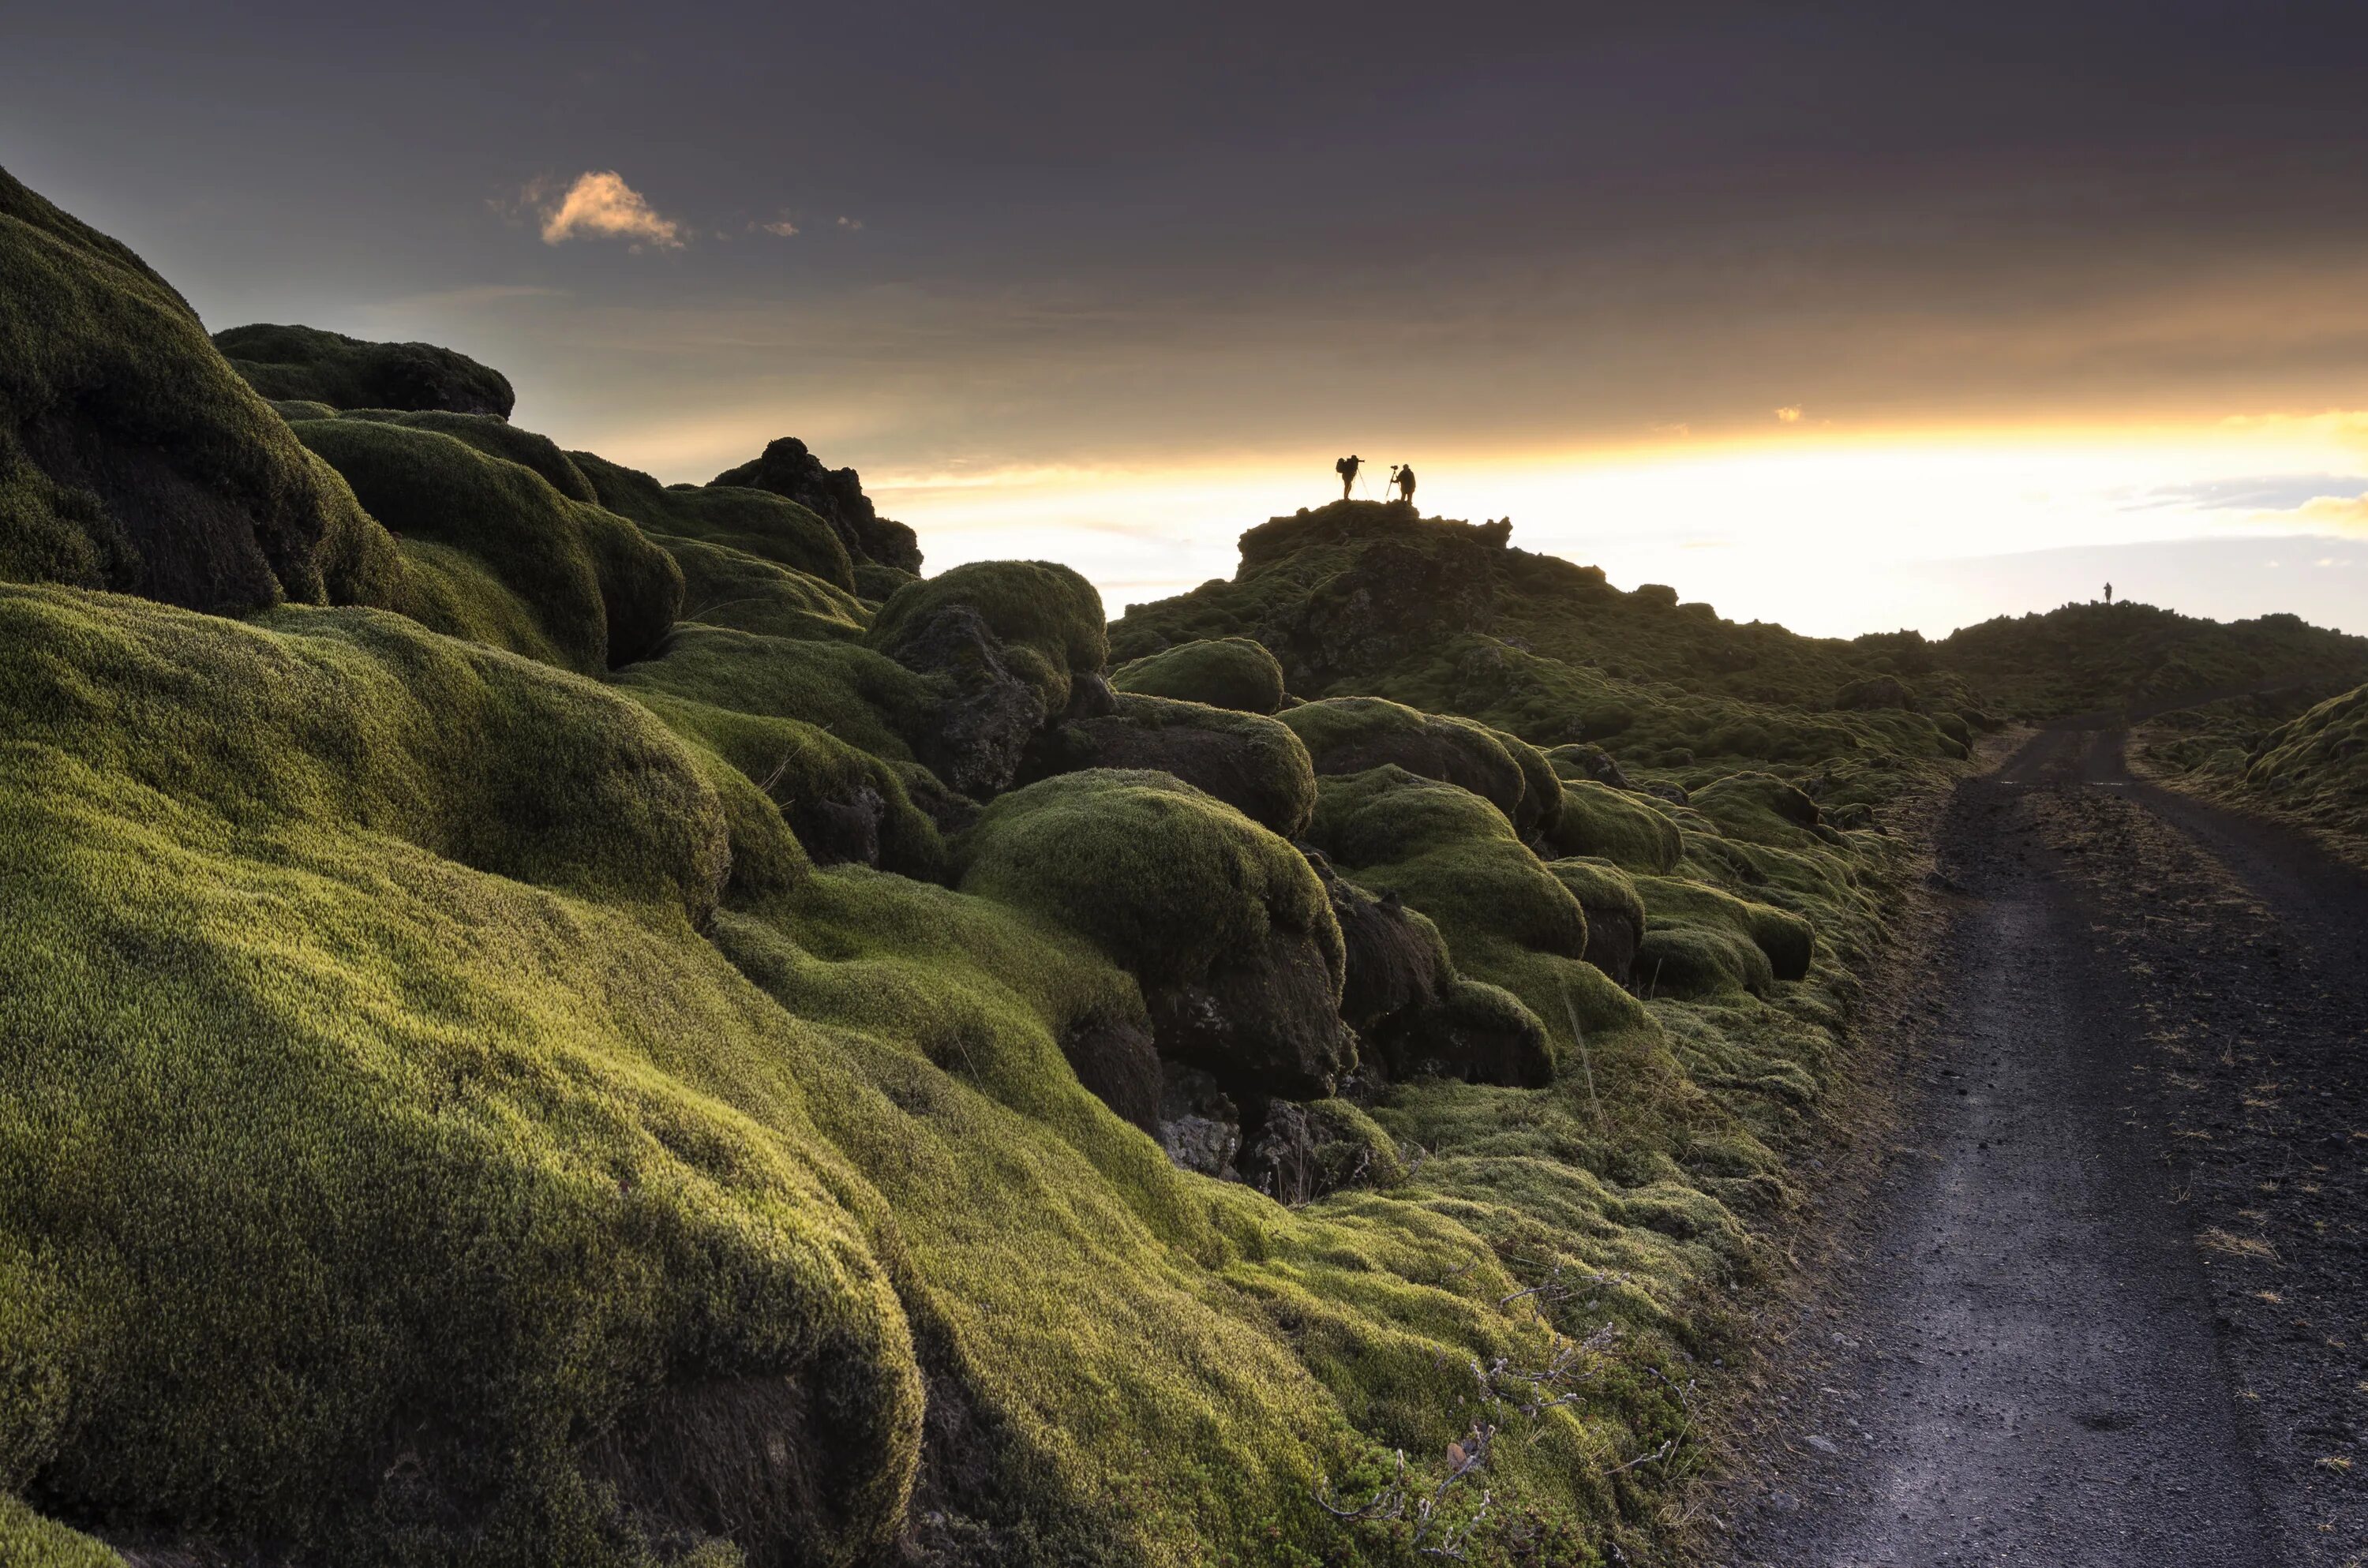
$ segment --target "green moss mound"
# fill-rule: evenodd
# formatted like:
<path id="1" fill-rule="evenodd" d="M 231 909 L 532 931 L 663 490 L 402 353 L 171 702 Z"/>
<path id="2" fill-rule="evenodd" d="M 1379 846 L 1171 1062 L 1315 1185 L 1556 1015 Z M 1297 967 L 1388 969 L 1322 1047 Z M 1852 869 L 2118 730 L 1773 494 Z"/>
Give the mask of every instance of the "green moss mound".
<path id="1" fill-rule="evenodd" d="M 864 753 L 893 761 L 910 761 L 914 753 L 905 735 L 931 722 L 942 696 L 939 685 L 869 648 L 848 642 L 777 637 L 688 622 L 676 628 L 660 656 L 618 670 L 614 680 L 623 690 L 676 697 L 718 709 L 803 722 Z"/>
<path id="2" fill-rule="evenodd" d="M 0 696 L 11 739 L 0 764 L 6 1085 L 0 1130 L 11 1194 L 0 1238 L 20 1375 L 75 1396 L 6 1404 L 0 1449 L 72 1517 L 133 1524 L 164 1513 L 196 1533 L 313 1540 L 342 1559 L 378 1558 L 387 1531 L 429 1549 L 452 1528 L 505 1550 L 590 1561 L 609 1529 L 604 1475 L 634 1491 L 667 1461 L 602 1449 L 602 1435 L 653 1431 L 726 1443 L 735 1407 L 792 1430 L 805 1399 L 834 1412 L 814 1506 L 729 1481 L 734 1506 L 803 1518 L 834 1557 L 877 1544 L 898 1516 L 916 1450 L 920 1389 L 902 1314 L 855 1221 L 832 1196 L 843 1172 L 762 1140 L 650 1067 L 618 1027 L 621 997 L 643 1053 L 663 1040 L 752 1030 L 718 963 L 698 983 L 667 956 L 712 910 L 725 872 L 723 814 L 689 755 L 644 712 L 587 682 L 371 612 L 284 609 L 253 627 L 98 596 L 17 588 L 0 595 Z M 421 1430 L 444 1434 L 393 1471 L 368 1457 Z"/>
<path id="3" fill-rule="evenodd" d="M 1345 968 L 1343 939 L 1323 887 L 1304 855 L 1234 810 L 1164 773 L 1097 771 L 1050 778 L 996 799 L 958 846 L 962 892 L 998 901 L 1084 937 L 1144 983 L 1160 1055 L 1212 1074 L 1230 1094 L 1307 1097 L 1326 1095 L 1354 1062 L 1354 1042 L 1338 1017 Z"/>
<path id="4" fill-rule="evenodd" d="M 1200 703 L 1261 715 L 1274 714 L 1283 702 L 1285 680 L 1280 665 L 1269 652 L 1251 639 L 1235 637 L 1186 642 L 1133 661 L 1112 673 L 1111 684 L 1121 691 Z"/>
<path id="5" fill-rule="evenodd" d="M 1316 778 L 1305 749 L 1292 731 L 1270 718 L 1205 704 L 1129 694 L 1119 697 L 1114 713 L 1055 725 L 1035 740 L 1022 764 L 1019 781 L 1094 768 L 1166 772 L 1215 798 L 1283 837 L 1295 837 L 1304 830 L 1315 806 Z"/>
<path id="6" fill-rule="evenodd" d="M 928 880 L 943 876 L 947 854 L 933 820 L 912 802 L 904 774 L 895 765 L 837 738 L 824 728 L 794 719 L 734 711 L 640 687 L 634 695 L 677 733 L 694 738 L 724 758 L 769 797 L 808 856 L 823 866 L 852 861 Z"/>
<path id="7" fill-rule="evenodd" d="M 1528 785 L 1522 766 L 1485 726 L 1440 715 L 1424 713 L 1400 703 L 1372 698 L 1337 698 L 1304 703 L 1278 716 L 1301 739 L 1320 775 L 1350 775 L 1386 765 L 1463 788 L 1493 804 L 1509 823 L 1520 823 Z"/>
<path id="8" fill-rule="evenodd" d="M 1626 870 L 1659 874 L 1675 869 L 1683 849 L 1677 824 L 1645 799 L 1589 780 L 1573 780 L 1562 785 L 1563 808 L 1549 839 L 1558 857 L 1600 857 Z"/>
<path id="9" fill-rule="evenodd" d="M 843 544 L 825 520 L 786 498 L 757 490 L 661 484 L 653 477 L 584 451 L 566 454 L 591 486 L 603 507 L 632 520 L 650 534 L 693 539 L 767 560 L 849 593 L 856 588 L 850 560 Z"/>
<path id="10" fill-rule="evenodd" d="M 267 399 L 313 401 L 336 408 L 439 411 L 507 419 L 515 403 L 515 392 L 502 374 L 455 351 L 420 343 L 374 343 L 304 326 L 256 324 L 215 334 L 212 341 L 244 379 Z"/>
<path id="11" fill-rule="evenodd" d="M 123 788 L 160 791 L 259 832 L 344 820 L 476 869 L 588 896 L 669 903 L 695 920 L 712 908 L 727 868 L 721 810 L 685 751 L 650 714 L 598 686 L 504 653 L 429 633 L 404 618 L 381 612 L 284 608 L 254 625 L 200 620 L 140 601 L 47 590 L 0 588 L 0 669 L 16 746 L 72 756 Z"/>
<path id="12" fill-rule="evenodd" d="M 997 798 L 959 846 L 962 891 L 1029 911 L 1087 937 L 1125 969 L 1154 980 L 1190 980 L 1204 975 L 1226 955 L 1258 946 L 1275 935 L 1312 942 L 1336 977 L 1343 962 L 1338 931 L 1316 876 L 1292 846 L 1197 790 L 1159 773 L 1092 771 L 1053 778 Z"/>
<path id="13" fill-rule="evenodd" d="M 39 1515 L 17 1499 L 0 1493 L 0 1560 L 22 1568 L 124 1568 L 124 1559 L 99 1542 Z"/>
<path id="14" fill-rule="evenodd" d="M 1647 910 L 1636 881 L 1608 858 L 1567 858 L 1548 862 L 1547 869 L 1578 901 L 1588 918 L 1588 938 L 1583 956 L 1588 962 L 1623 984 L 1630 979 L 1634 956 L 1647 925 Z"/>
<path id="15" fill-rule="evenodd" d="M 529 469 L 542 477 L 558 493 L 571 501 L 598 504 L 597 492 L 570 457 L 547 437 L 519 428 L 500 416 L 436 410 L 411 412 L 368 408 L 347 411 L 343 416 L 428 430 L 450 436 L 490 456 Z M 319 403 L 274 403 L 292 424 L 300 419 L 338 416 L 336 411 Z"/>
<path id="16" fill-rule="evenodd" d="M 411 611 L 430 626 L 593 675 L 642 657 L 665 637 L 683 602 L 683 576 L 672 559 L 617 513 L 564 497 L 539 473 L 438 430 L 360 419 L 306 421 L 292 427 L 304 443 L 338 471 L 384 523 L 405 540 L 440 547 L 410 552 L 421 585 Z"/>
<path id="17" fill-rule="evenodd" d="M 1588 938 L 1586 915 L 1577 898 L 1515 835 L 1504 816 L 1470 792 L 1388 766 L 1353 776 L 1321 779 L 1318 808 L 1307 835 L 1353 880 L 1376 891 L 1395 892 L 1438 925 L 1461 973 L 1505 987 L 1539 1018 L 1559 1047 L 1575 1045 L 1577 1028 L 1634 1023 L 1633 1007 L 1601 971 L 1583 962 Z M 1531 1076 L 1551 1070 L 1541 1062 Z"/>
<path id="18" fill-rule="evenodd" d="M 1753 844 L 1799 848 L 1835 842 L 1836 830 L 1825 825 L 1816 801 L 1797 787 L 1771 775 L 1755 772 L 1725 776 L 1694 791 L 1689 802 L 1692 809 L 1715 823 L 1724 835 Z"/>
<path id="19" fill-rule="evenodd" d="M 1011 671 L 1041 696 L 1046 713 L 1058 714 L 1068 706 L 1074 677 L 1100 675 L 1109 662 L 1105 623 L 1099 593 L 1082 576 L 1065 566 L 1042 562 L 982 562 L 964 564 L 899 589 L 880 607 L 868 637 L 871 645 L 894 654 L 928 636 L 934 621 L 948 610 L 973 611 L 999 641 Z"/>
<path id="20" fill-rule="evenodd" d="M 1679 925 L 1649 929 L 1639 945 L 1635 960 L 1636 981 L 1642 994 L 1647 997 L 1713 1001 L 1732 994 L 1767 995 L 1775 981 L 1766 953 L 1748 938 L 1716 927 Z"/>
<path id="21" fill-rule="evenodd" d="M 674 557 L 686 580 L 682 620 L 790 639 L 860 641 L 869 622 L 869 611 L 855 595 L 825 580 L 730 547 L 655 533 L 651 540 Z"/>
<path id="22" fill-rule="evenodd" d="M 215 351 L 188 304 L 126 247 L 67 216 L 0 170 L 0 580 L 111 588 L 210 611 L 239 615 L 282 601 L 397 604 L 405 574 L 393 545 L 336 476 L 304 452 L 281 421 Z"/>
<path id="23" fill-rule="evenodd" d="M 856 590 L 864 600 L 875 604 L 882 602 L 900 589 L 922 580 L 916 572 L 871 562 L 858 562 L 855 568 Z"/>
<path id="24" fill-rule="evenodd" d="M 1633 884 L 1644 902 L 1649 929 L 1678 926 L 1714 930 L 1742 938 L 1759 949 L 1769 962 L 1771 980 L 1799 981 L 1807 975 L 1816 950 L 1813 924 L 1802 915 L 1692 881 L 1662 877 L 1638 877 Z"/>

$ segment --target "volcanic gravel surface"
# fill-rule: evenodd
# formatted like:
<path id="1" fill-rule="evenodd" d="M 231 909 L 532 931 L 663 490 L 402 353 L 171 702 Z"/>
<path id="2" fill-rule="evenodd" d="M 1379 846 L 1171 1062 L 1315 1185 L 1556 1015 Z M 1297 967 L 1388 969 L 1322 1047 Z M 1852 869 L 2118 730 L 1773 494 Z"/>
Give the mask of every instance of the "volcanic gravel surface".
<path id="1" fill-rule="evenodd" d="M 1826 1198 L 1812 1289 L 1768 1327 L 1779 1372 L 1742 1421 L 1747 1461 L 1714 1505 L 1735 1568 L 1954 1568 L 1958 1565 L 2363 1568 L 2368 1559 L 2368 880 L 2305 836 L 2130 778 L 2117 731 L 2067 727 L 2040 733 L 2000 769 L 1961 785 L 1940 826 L 1927 923 L 1873 1042 L 1898 1065 L 1902 1097 L 1889 1138 Z"/>

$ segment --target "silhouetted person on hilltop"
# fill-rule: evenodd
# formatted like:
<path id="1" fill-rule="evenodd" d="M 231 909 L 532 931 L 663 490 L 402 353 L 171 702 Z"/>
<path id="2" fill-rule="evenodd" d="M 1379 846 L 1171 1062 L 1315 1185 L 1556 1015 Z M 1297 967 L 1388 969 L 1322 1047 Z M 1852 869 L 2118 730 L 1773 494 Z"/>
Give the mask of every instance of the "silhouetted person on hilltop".
<path id="1" fill-rule="evenodd" d="M 1410 465 L 1399 465 L 1394 468 L 1393 480 L 1398 490 L 1401 502 L 1411 506 L 1416 487 L 1416 476 Z"/>
<path id="2" fill-rule="evenodd" d="M 1343 501 L 1349 499 L 1352 486 L 1361 465 L 1361 460 L 1359 456 L 1352 454 L 1336 461 L 1336 472 L 1341 476 L 1343 483 Z"/>
<path id="3" fill-rule="evenodd" d="M 2112 583 L 2108 582 L 2104 585 L 2104 601 L 2109 607 L 2112 601 L 2113 590 Z"/>

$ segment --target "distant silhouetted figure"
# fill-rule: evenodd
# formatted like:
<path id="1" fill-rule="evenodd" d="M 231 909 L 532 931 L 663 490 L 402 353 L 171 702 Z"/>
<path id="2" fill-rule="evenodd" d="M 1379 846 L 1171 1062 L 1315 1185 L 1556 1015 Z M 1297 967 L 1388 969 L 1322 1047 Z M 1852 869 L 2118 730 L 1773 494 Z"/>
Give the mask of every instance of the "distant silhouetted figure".
<path id="1" fill-rule="evenodd" d="M 2108 582 L 2104 585 L 2104 602 L 2110 606 L 2112 601 L 2113 590 L 2112 583 Z"/>
<path id="2" fill-rule="evenodd" d="M 1341 476 L 1343 483 L 1343 501 L 1349 498 L 1352 486 L 1361 465 L 1361 460 L 1359 456 L 1352 454 L 1336 461 L 1336 472 Z"/>
<path id="3" fill-rule="evenodd" d="M 1393 480 L 1398 491 L 1401 502 L 1411 506 L 1417 483 L 1415 473 L 1410 465 L 1399 465 L 1394 468 Z"/>

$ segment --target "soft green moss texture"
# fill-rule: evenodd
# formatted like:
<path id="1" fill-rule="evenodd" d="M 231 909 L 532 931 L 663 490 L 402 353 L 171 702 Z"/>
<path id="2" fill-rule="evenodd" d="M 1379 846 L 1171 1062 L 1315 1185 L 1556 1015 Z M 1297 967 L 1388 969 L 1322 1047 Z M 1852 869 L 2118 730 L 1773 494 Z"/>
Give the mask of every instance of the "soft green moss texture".
<path id="1" fill-rule="evenodd" d="M 851 558 L 830 522 L 768 490 L 666 484 L 448 399 L 390 408 L 361 378 L 375 348 L 292 328 L 225 334 L 267 404 L 135 256 L 0 180 L 0 1558 L 543 1568 L 901 1563 L 1683 1563 L 1700 1545 L 1682 1499 L 1705 1462 L 1688 1385 L 1750 1351 L 1739 1323 L 1839 1073 L 1855 987 L 1910 858 L 1883 820 L 1953 772 L 1979 702 L 1905 641 L 1831 644 L 1748 626 L 1508 545 L 1507 532 L 1349 505 L 1251 529 L 1237 577 L 1107 623 L 1093 586 L 1058 563 L 979 561 L 929 577 Z M 145 534 L 78 463 L 138 427 L 236 506 Z M 2351 755 L 2340 713 L 2263 753 L 2319 769 Z M 1881 674 L 1909 706 L 1834 710 L 1837 691 Z"/>

